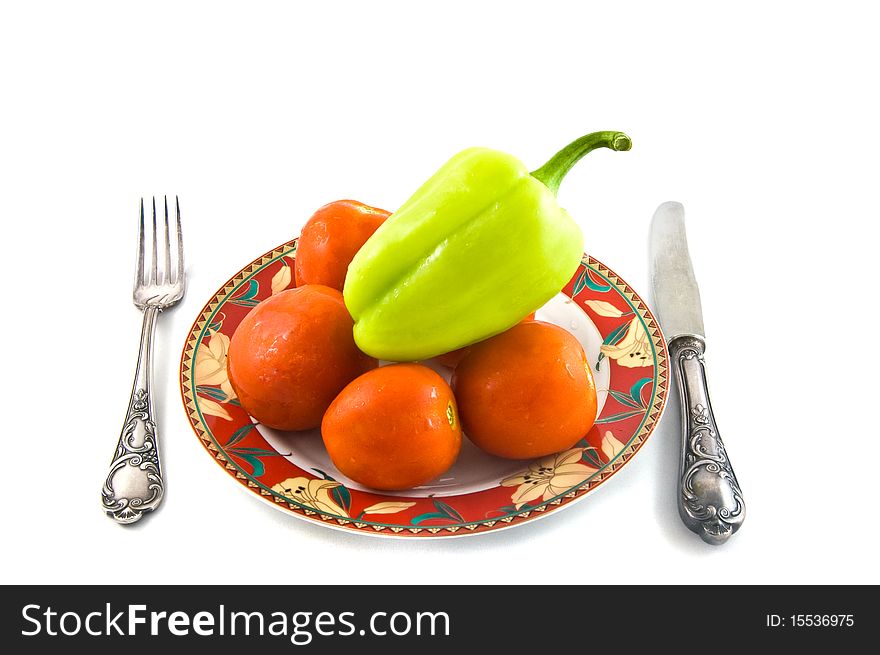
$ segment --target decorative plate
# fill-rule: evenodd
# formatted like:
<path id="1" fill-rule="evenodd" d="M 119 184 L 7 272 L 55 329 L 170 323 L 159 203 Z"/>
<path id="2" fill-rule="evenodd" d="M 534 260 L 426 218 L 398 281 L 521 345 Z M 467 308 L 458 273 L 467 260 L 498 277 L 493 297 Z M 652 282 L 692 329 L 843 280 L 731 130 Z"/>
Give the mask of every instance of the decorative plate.
<path id="1" fill-rule="evenodd" d="M 552 513 L 586 496 L 626 464 L 649 436 L 662 414 L 668 394 L 668 354 L 658 323 L 638 295 L 607 267 L 587 255 L 564 291 L 537 312 L 537 318 L 563 326 L 580 340 L 592 365 L 598 393 L 598 416 L 594 428 L 570 450 L 529 462 L 504 460 L 484 454 L 464 438 L 458 461 L 449 472 L 422 487 L 400 493 L 369 490 L 346 478 L 333 466 L 323 448 L 319 432 L 284 433 L 256 424 L 241 407 L 226 376 L 226 355 L 230 337 L 248 311 L 269 296 L 292 286 L 296 240 L 281 245 L 239 271 L 209 300 L 194 323 L 182 353 L 180 380 L 185 410 L 203 446 L 231 477 L 259 498 L 292 515 L 334 528 L 393 537 L 440 537 L 479 534 L 524 523 Z M 450 371 L 438 363 L 434 368 L 449 378 Z"/>

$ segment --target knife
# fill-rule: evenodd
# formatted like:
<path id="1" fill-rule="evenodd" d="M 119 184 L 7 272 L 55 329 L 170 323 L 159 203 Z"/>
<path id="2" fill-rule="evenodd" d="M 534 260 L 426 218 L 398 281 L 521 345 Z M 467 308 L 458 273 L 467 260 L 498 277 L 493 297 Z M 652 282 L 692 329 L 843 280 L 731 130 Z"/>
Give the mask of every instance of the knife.
<path id="1" fill-rule="evenodd" d="M 689 254 L 684 223 L 684 207 L 678 202 L 667 202 L 660 205 L 653 216 L 650 232 L 649 244 L 654 303 L 667 341 L 681 404 L 682 432 L 678 495 L 679 513 L 685 525 L 709 544 L 720 545 L 739 529 L 745 517 L 745 507 L 741 491 L 717 427 L 707 388 L 704 357 L 705 337 L 700 297 Z"/>

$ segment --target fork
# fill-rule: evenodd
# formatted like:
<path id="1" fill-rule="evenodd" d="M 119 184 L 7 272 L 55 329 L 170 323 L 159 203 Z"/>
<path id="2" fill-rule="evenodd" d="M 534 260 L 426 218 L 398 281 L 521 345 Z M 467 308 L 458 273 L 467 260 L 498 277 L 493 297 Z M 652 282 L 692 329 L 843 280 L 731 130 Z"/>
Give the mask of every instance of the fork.
<path id="1" fill-rule="evenodd" d="M 131 524 L 140 520 L 146 512 L 152 511 L 161 503 L 164 493 L 164 483 L 160 466 L 158 440 L 151 393 L 152 371 L 152 351 L 157 315 L 163 310 L 179 302 L 185 293 L 185 274 L 179 203 L 175 196 L 177 248 L 171 246 L 167 195 L 165 205 L 164 238 L 160 262 L 157 234 L 156 201 L 153 196 L 152 245 L 149 272 L 145 267 L 145 247 L 144 203 L 141 197 L 137 261 L 133 294 L 134 304 L 143 311 L 143 322 L 138 359 L 132 391 L 124 424 L 102 491 L 103 507 L 108 516 L 121 524 Z"/>

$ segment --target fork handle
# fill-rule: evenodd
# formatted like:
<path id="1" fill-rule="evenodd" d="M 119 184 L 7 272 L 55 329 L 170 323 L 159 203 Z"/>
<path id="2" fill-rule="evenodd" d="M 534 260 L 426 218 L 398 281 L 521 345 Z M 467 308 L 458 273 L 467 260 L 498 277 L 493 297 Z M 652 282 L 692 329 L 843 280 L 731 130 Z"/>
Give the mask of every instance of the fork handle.
<path id="1" fill-rule="evenodd" d="M 132 524 L 141 519 L 144 513 L 154 510 L 160 503 L 164 494 L 164 484 L 161 472 L 156 425 L 154 418 L 151 390 L 152 372 L 152 351 L 158 307 L 148 307 L 144 309 L 143 322 L 138 361 L 130 401 L 121 434 L 102 491 L 103 507 L 108 516 L 121 524 Z"/>

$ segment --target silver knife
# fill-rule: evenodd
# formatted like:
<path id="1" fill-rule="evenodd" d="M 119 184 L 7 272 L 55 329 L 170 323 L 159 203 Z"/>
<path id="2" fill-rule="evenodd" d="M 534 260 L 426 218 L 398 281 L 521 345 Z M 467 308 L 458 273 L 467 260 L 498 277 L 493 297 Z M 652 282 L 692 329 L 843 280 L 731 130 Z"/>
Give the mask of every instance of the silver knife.
<path id="1" fill-rule="evenodd" d="M 745 517 L 745 507 L 740 488 L 716 425 L 707 387 L 704 362 L 705 336 L 699 291 L 693 272 L 686 239 L 683 206 L 675 201 L 659 205 L 652 220 L 649 243 L 654 302 L 669 348 L 672 368 L 677 379 L 681 406 L 682 440 L 678 494 L 679 513 L 685 525 L 708 543 L 719 546 L 740 528 Z"/>

